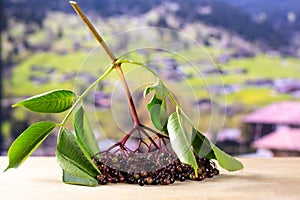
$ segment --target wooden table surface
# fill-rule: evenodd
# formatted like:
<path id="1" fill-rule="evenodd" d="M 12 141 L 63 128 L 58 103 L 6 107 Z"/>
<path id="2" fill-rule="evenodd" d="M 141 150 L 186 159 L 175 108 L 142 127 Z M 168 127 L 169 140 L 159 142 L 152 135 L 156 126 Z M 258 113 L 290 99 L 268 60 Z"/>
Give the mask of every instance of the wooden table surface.
<path id="1" fill-rule="evenodd" d="M 146 199 L 156 200 L 161 199 L 184 199 L 188 200 L 197 199 L 277 199 L 300 199 L 300 158 L 239 158 L 245 164 L 245 169 L 241 171 L 232 173 L 221 170 L 221 174 L 211 179 L 207 179 L 201 182 L 192 181 L 178 182 L 168 186 L 146 186 L 142 187 L 137 185 L 121 184 L 111 184 L 103 186 L 91 187 L 68 185 L 61 182 L 61 170 L 57 164 L 55 157 L 30 157 L 22 166 L 17 169 L 11 169 L 4 173 L 2 172 L 8 162 L 8 157 L 0 157 L 0 195 L 0 199 L 40 199 L 44 200 L 49 199 L 61 199 L 65 200 L 69 199 L 73 200 L 78 199 L 137 199 L 141 200 Z"/>

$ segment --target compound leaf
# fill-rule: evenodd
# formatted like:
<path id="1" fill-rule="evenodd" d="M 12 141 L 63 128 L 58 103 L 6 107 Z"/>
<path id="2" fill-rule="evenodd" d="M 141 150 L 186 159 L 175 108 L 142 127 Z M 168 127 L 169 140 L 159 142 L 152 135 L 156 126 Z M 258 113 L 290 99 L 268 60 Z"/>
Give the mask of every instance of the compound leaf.
<path id="1" fill-rule="evenodd" d="M 66 90 L 54 90 L 56 91 L 52 91 L 38 95 L 29 98 L 15 104 L 12 107 L 22 106 L 30 110 L 35 112 L 46 113 L 59 113 L 68 110 L 73 104 L 76 98 L 76 96 L 72 91 Z"/>
<path id="2" fill-rule="evenodd" d="M 9 164 L 5 171 L 9 169 L 10 168 L 16 168 L 26 160 L 38 147 L 47 137 L 53 129 L 57 126 L 56 124 L 52 122 L 48 122 L 44 121 L 45 122 L 40 122 L 33 124 L 29 127 L 18 137 L 16 139 L 12 144 L 9 149 L 8 154 L 9 160 Z"/>
<path id="3" fill-rule="evenodd" d="M 92 156 L 99 152 L 100 152 L 100 150 L 93 132 L 89 122 L 88 119 L 86 112 L 85 112 L 83 107 L 80 107 L 76 113 L 74 119 L 74 126 L 77 138 L 80 145 L 86 150 L 90 157 L 91 156 Z"/>
<path id="4" fill-rule="evenodd" d="M 95 177 L 100 173 L 99 171 L 86 152 L 80 146 L 76 139 L 76 137 L 67 129 L 65 127 L 59 136 L 59 139 L 56 151 L 56 155 L 58 162 L 62 169 L 66 171 L 68 173 L 74 176 L 77 176 L 83 178 L 89 178 L 83 174 L 86 174 L 91 177 Z"/>
<path id="5" fill-rule="evenodd" d="M 170 140 L 170 141 L 172 148 L 180 160 L 182 162 L 191 165 L 194 169 L 196 176 L 197 174 L 197 168 L 198 168 L 196 160 L 192 150 L 191 149 L 190 143 L 187 138 L 186 134 L 185 129 L 183 126 L 181 117 L 178 112 L 173 112 L 169 117 L 167 126 L 169 134 Z"/>
<path id="6" fill-rule="evenodd" d="M 239 161 L 230 155 L 221 150 L 210 141 L 201 133 L 194 128 L 193 129 L 193 138 L 192 145 L 195 152 L 196 153 L 201 157 L 205 157 L 209 159 L 216 159 L 220 165 L 220 166 L 229 171 L 235 171 L 243 169 L 243 164 Z"/>

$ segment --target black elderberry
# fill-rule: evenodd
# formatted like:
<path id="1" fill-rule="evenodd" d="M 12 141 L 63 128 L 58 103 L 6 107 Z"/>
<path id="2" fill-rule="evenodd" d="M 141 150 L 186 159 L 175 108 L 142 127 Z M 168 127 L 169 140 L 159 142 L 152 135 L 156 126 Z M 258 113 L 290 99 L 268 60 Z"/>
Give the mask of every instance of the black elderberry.
<path id="1" fill-rule="evenodd" d="M 205 177 L 201 174 L 199 174 L 196 180 L 199 181 L 201 181 L 205 179 Z"/>
<path id="2" fill-rule="evenodd" d="M 103 173 L 109 173 L 109 168 L 108 167 L 104 167 L 103 169 Z"/>
<path id="3" fill-rule="evenodd" d="M 176 170 L 175 169 L 174 165 L 173 165 L 170 170 L 171 173 L 175 173 Z"/>
<path id="4" fill-rule="evenodd" d="M 203 166 L 200 167 L 202 168 L 198 168 L 203 172 L 205 171 L 205 167 Z"/>
<path id="5" fill-rule="evenodd" d="M 215 168 L 213 170 L 214 175 L 218 175 L 219 174 L 219 170 Z"/>
<path id="6" fill-rule="evenodd" d="M 110 182 L 108 183 L 112 182 L 112 177 L 111 176 L 107 176 L 107 182 Z"/>
<path id="7" fill-rule="evenodd" d="M 145 183 L 143 178 L 139 178 L 138 180 L 138 184 L 141 186 L 144 186 Z"/>
<path id="8" fill-rule="evenodd" d="M 111 181 L 113 183 L 118 183 L 119 181 L 117 177 L 113 177 Z"/>
<path id="9" fill-rule="evenodd" d="M 209 160 L 205 158 L 203 159 L 196 155 L 195 155 L 198 167 L 198 177 L 195 176 L 194 169 L 190 165 L 182 163 L 180 161 L 175 154 L 167 151 L 168 152 L 160 152 L 154 156 L 153 154 L 147 155 L 141 155 L 138 153 L 119 154 L 117 155 L 107 154 L 101 158 L 101 162 L 99 159 L 94 159 L 93 161 L 97 166 L 101 173 L 96 178 L 100 184 L 126 182 L 132 184 L 137 183 L 140 185 L 158 185 L 156 184 L 166 185 L 173 184 L 176 180 L 183 181 L 188 179 L 191 180 L 201 181 L 207 177 L 210 178 L 219 174 L 219 171 L 213 161 Z M 137 173 L 140 169 L 140 173 Z"/>
<path id="10" fill-rule="evenodd" d="M 141 171 L 140 176 L 142 177 L 146 177 L 147 176 L 147 172 L 143 171 Z"/>
<path id="11" fill-rule="evenodd" d="M 103 185 L 107 184 L 107 179 L 104 179 L 100 181 L 100 184 Z"/>
<path id="12" fill-rule="evenodd" d="M 185 172 L 189 170 L 189 166 L 186 164 L 182 164 L 181 166 L 183 171 Z"/>
<path id="13" fill-rule="evenodd" d="M 180 172 L 178 173 L 182 172 L 182 169 L 180 165 L 179 164 L 176 168 L 176 172 Z"/>
<path id="14" fill-rule="evenodd" d="M 177 173 L 175 173 L 174 176 L 175 179 L 179 179 L 179 174 Z"/>
<path id="15" fill-rule="evenodd" d="M 119 179 L 119 182 L 124 182 L 125 179 L 123 175 L 120 175 L 118 179 Z"/>
<path id="16" fill-rule="evenodd" d="M 214 175 L 215 174 L 211 171 L 208 171 L 206 174 L 208 178 L 212 178 Z"/>
<path id="17" fill-rule="evenodd" d="M 98 175 L 97 175 L 96 179 L 99 181 L 103 181 L 101 180 L 105 179 L 105 176 L 100 174 Z"/>
<path id="18" fill-rule="evenodd" d="M 154 179 L 152 183 L 152 185 L 158 185 L 160 182 L 160 180 L 158 179 Z"/>
<path id="19" fill-rule="evenodd" d="M 134 177 L 131 176 L 127 178 L 127 182 L 131 184 L 134 184 L 135 182 L 135 181 Z"/>
<path id="20" fill-rule="evenodd" d="M 176 180 L 172 177 L 168 180 L 170 180 L 170 184 L 173 184 L 175 181 Z"/>
<path id="21" fill-rule="evenodd" d="M 180 174 L 179 176 L 179 180 L 182 182 L 184 182 L 186 180 L 184 175 Z"/>
<path id="22" fill-rule="evenodd" d="M 169 185 L 170 184 L 170 180 L 168 178 L 164 178 L 166 179 L 163 179 L 163 185 Z"/>

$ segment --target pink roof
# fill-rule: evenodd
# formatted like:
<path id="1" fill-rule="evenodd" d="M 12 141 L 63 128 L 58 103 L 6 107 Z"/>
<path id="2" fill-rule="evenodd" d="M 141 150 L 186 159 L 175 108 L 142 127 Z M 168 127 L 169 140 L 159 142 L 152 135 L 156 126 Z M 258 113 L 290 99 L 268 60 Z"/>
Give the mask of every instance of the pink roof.
<path id="1" fill-rule="evenodd" d="M 283 102 L 277 102 L 257 110 L 251 113 L 243 118 L 243 122 L 248 123 L 255 123 L 276 124 L 296 124 L 300 125 L 300 102 L 292 101 L 285 101 Z"/>
<path id="2" fill-rule="evenodd" d="M 265 149 L 283 150 L 294 151 L 300 151 L 300 129 L 298 128 L 280 128 L 280 129 L 269 134 L 257 140 L 253 143 L 254 148 Z"/>

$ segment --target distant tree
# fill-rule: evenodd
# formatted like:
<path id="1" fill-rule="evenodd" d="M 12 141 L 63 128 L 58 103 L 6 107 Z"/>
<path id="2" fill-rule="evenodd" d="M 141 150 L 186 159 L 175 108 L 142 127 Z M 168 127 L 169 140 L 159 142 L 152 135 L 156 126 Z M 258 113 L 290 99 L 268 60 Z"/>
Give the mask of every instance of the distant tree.
<path id="1" fill-rule="evenodd" d="M 62 27 L 59 27 L 57 31 L 56 37 L 57 39 L 61 39 L 63 36 L 64 35 Z"/>
<path id="2" fill-rule="evenodd" d="M 3 119 L 2 114 L 3 109 L 2 106 L 2 79 L 3 81 L 2 75 L 3 67 L 2 62 L 2 58 L 0 58 L 0 156 L 3 149 L 2 144 L 3 146 L 3 141 L 2 124 Z M 4 27 L 5 26 L 3 18 L 3 4 L 2 0 L 0 0 L 0 36 L 2 32 L 2 30 Z M 0 37 L 0 55 L 2 55 L 2 40 Z"/>

